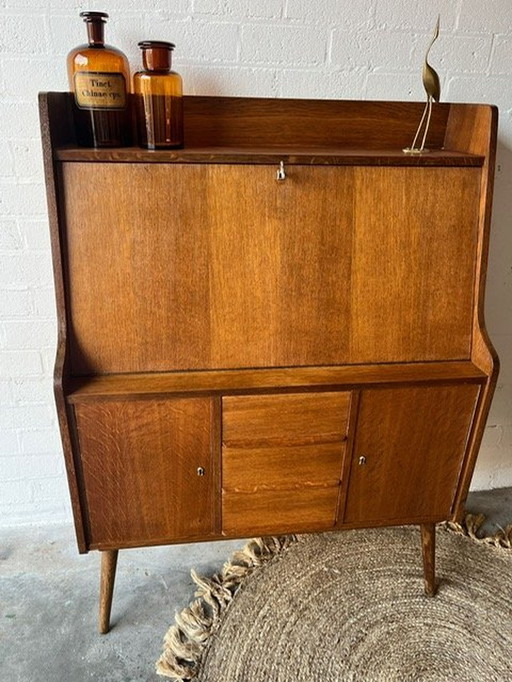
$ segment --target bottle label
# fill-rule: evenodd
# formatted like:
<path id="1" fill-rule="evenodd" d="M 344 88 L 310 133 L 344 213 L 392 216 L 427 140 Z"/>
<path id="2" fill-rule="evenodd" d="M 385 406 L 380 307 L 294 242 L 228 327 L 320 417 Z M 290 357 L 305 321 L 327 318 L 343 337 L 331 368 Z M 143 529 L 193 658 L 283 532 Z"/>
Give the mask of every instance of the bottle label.
<path id="1" fill-rule="evenodd" d="M 75 100 L 78 107 L 84 109 L 124 109 L 126 106 L 126 85 L 124 75 L 119 73 L 97 72 L 79 72 L 74 73 Z"/>

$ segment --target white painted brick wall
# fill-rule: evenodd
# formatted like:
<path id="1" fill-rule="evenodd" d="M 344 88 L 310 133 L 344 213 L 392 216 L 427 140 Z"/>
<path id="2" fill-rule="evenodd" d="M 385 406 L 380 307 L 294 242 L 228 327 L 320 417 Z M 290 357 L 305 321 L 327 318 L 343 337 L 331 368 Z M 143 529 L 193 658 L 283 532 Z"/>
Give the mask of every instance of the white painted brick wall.
<path id="1" fill-rule="evenodd" d="M 475 101 L 495 103 L 501 108 L 494 218 L 487 293 L 487 324 L 502 359 L 502 370 L 473 484 L 476 489 L 512 485 L 512 5 L 509 0 L 316 0 L 109 0 L 84 3 L 67 0 L 1 0 L 0 9 L 0 525 L 57 522 L 71 517 L 52 392 L 52 374 L 56 337 L 56 320 L 36 101 L 38 90 L 66 90 L 65 54 L 85 39 L 85 29 L 77 13 L 83 9 L 107 10 L 111 16 L 107 29 L 108 41 L 126 51 L 134 70 L 139 67 L 138 40 L 151 38 L 176 41 L 175 68 L 183 74 L 187 94 L 368 99 L 422 99 L 421 64 L 438 11 L 441 15 L 441 37 L 432 50 L 431 60 L 441 75 L 444 101 Z"/>

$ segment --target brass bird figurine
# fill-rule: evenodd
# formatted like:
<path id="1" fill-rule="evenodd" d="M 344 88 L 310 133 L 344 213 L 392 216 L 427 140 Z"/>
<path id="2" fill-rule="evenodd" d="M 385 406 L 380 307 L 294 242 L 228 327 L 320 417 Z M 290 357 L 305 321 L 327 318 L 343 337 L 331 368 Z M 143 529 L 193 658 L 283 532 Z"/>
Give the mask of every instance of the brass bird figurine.
<path id="1" fill-rule="evenodd" d="M 430 124 L 433 101 L 438 102 L 440 99 L 440 82 L 438 74 L 435 70 L 428 62 L 429 53 L 434 43 L 439 36 L 440 22 L 440 16 L 438 15 L 434 33 L 426 53 L 422 73 L 422 77 L 423 85 L 427 95 L 427 101 L 415 136 L 411 147 L 403 150 L 406 153 L 416 154 L 429 151 L 425 147 L 425 142 Z M 417 149 L 416 144 L 426 117 L 426 122 L 422 139 L 421 146 Z"/>

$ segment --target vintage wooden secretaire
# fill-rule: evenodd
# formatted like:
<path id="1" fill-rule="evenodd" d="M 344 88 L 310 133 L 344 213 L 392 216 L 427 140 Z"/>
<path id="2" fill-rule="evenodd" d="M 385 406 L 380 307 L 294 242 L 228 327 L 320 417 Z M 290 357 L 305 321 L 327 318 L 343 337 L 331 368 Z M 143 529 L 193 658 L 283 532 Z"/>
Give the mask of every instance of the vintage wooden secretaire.
<path id="1" fill-rule="evenodd" d="M 496 110 L 488 105 L 442 104 L 434 107 L 427 154 L 407 155 L 401 151 L 413 137 L 423 106 L 413 103 L 185 97 L 185 147 L 179 150 L 149 151 L 136 148 L 84 149 L 76 146 L 67 93 L 47 93 L 40 100 L 59 322 L 55 389 L 80 552 L 102 551 L 101 631 L 107 631 L 118 549 L 147 545 L 397 524 L 418 524 L 422 531 L 426 589 L 434 593 L 434 524 L 461 517 L 497 376 L 497 359 L 484 327 L 483 306 L 496 140 Z"/>

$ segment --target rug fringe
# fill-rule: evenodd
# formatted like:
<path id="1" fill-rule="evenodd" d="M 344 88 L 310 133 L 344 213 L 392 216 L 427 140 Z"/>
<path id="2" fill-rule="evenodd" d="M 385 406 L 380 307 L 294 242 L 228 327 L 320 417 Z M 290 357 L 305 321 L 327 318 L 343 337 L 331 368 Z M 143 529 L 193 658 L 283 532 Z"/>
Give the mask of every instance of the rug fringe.
<path id="1" fill-rule="evenodd" d="M 497 532 L 491 535 L 481 536 L 479 532 L 484 523 L 486 518 L 484 514 L 473 514 L 467 513 L 462 523 L 450 522 L 444 522 L 443 527 L 449 531 L 469 537 L 481 544 L 487 544 L 508 549 L 512 549 L 512 524 L 508 525 L 504 528 L 499 528 Z"/>
<path id="2" fill-rule="evenodd" d="M 208 578 L 199 575 L 192 569 L 191 576 L 197 587 L 195 594 L 196 599 L 187 607 L 175 616 L 175 624 L 170 627 L 164 638 L 164 650 L 156 665 L 156 670 L 159 675 L 168 677 L 178 682 L 186 682 L 197 677 L 200 662 L 206 643 L 219 624 L 223 614 L 230 604 L 239 588 L 248 576 L 257 568 L 269 562 L 297 541 L 296 536 L 253 538 L 240 550 L 236 551 L 224 565 L 220 573 Z"/>

